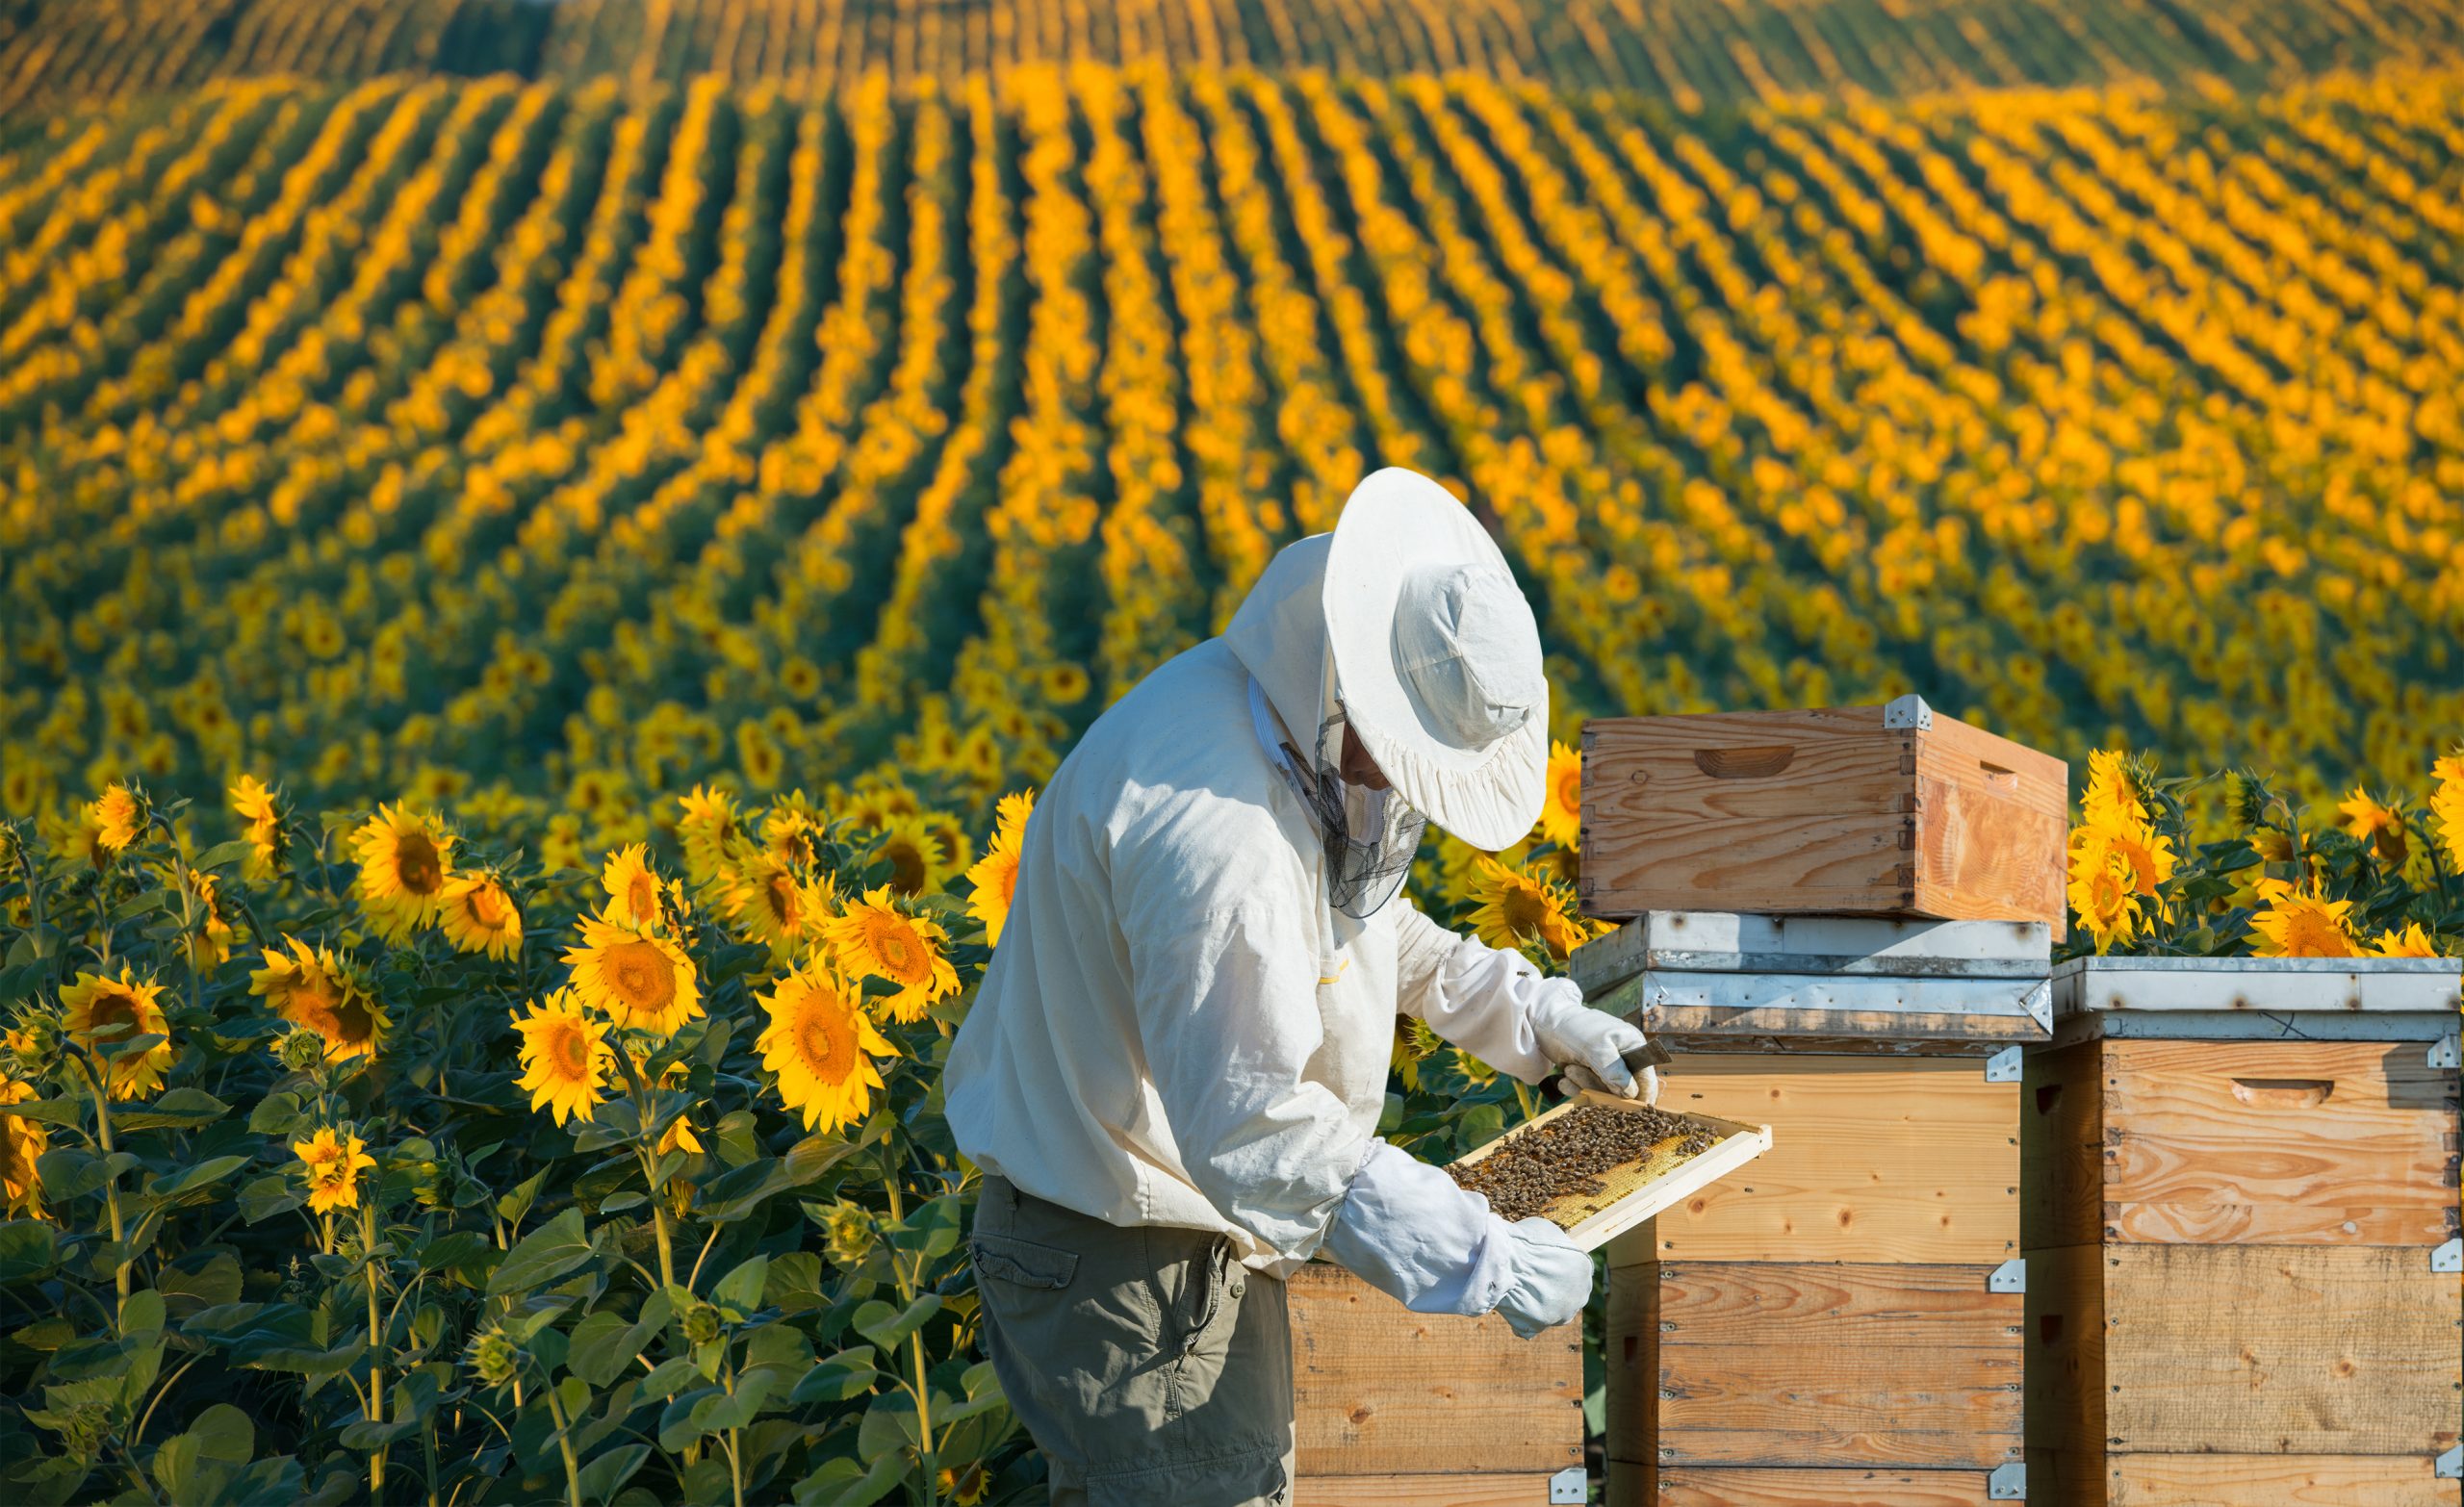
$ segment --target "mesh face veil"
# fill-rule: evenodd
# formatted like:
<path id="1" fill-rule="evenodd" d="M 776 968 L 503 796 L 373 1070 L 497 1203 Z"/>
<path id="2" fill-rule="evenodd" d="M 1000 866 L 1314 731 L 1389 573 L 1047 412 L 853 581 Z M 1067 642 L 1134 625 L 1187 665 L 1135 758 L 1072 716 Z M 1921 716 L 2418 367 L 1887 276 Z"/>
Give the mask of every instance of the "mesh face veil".
<path id="1" fill-rule="evenodd" d="M 1417 854 L 1426 819 L 1392 790 L 1375 790 L 1348 783 L 1341 775 L 1347 720 L 1337 688 L 1330 651 L 1321 677 L 1321 705 L 1313 749 L 1297 751 L 1269 709 L 1261 688 L 1251 681 L 1252 705 L 1262 730 L 1280 753 L 1279 767 L 1308 811 L 1323 846 L 1330 905 L 1341 913 L 1365 921 L 1398 893 Z"/>

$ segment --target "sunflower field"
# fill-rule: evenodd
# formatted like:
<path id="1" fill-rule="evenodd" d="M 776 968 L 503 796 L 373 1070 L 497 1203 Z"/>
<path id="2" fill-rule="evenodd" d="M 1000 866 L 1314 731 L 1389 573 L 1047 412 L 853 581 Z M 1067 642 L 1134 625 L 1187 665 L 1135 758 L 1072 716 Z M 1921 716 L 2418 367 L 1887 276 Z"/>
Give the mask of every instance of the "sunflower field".
<path id="1" fill-rule="evenodd" d="M 975 1186 L 938 1116 L 937 1068 L 999 936 L 1033 792 L 1104 704 L 1225 618 L 1281 544 L 1329 526 L 1353 482 L 1388 462 L 1441 476 L 1493 527 L 1542 617 L 1559 743 L 1541 829 L 1500 856 L 1432 837 L 1412 881 L 1424 910 L 1553 967 L 1597 929 L 1573 913 L 1583 717 L 1926 697 L 2086 771 L 2069 857 L 2074 946 L 2178 953 L 2400 954 L 2464 950 L 2464 18 L 2449 4 L 1874 4 L 1867 0 L 1248 0 L 896 7 L 826 0 L 48 0 L 0 15 L 0 1473 L 11 1500 L 151 1503 L 1036 1502 L 1042 1472 L 981 1361 L 961 1237 Z M 1423 1033 L 1399 1033 L 1384 1133 L 1441 1162 L 1533 1112 L 1528 1091 Z"/>

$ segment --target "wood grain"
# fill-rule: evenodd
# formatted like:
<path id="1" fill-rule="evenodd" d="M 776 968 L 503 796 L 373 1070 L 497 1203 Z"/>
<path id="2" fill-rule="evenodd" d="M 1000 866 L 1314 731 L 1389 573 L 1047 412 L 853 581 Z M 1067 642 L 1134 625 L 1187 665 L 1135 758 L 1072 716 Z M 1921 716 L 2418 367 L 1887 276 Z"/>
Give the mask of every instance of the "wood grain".
<path id="1" fill-rule="evenodd" d="M 1976 1472 L 1847 1469 L 1780 1469 L 1681 1467 L 1655 1471 L 1647 1494 L 1631 1496 L 1632 1507 L 1988 1507 L 1989 1476 Z M 1611 1507 L 1624 1507 L 1622 1499 L 1612 1492 Z"/>
<path id="2" fill-rule="evenodd" d="M 2464 1499 L 2464 1482 L 2438 1479 L 2429 1457 L 2245 1456 L 2198 1454 L 2118 1456 L 2108 1464 L 2108 1507 L 2457 1507 Z"/>
<path id="3" fill-rule="evenodd" d="M 1695 1194 L 1646 1226 L 1653 1243 L 1644 1251 L 1631 1236 L 1611 1245 L 1612 1263 L 1653 1257 L 1671 1260 L 1998 1263 L 2018 1252 L 2018 1084 L 1988 1084 L 1975 1058 L 1692 1056 L 1663 1069 L 1662 1106 L 1773 1126 L 1773 1148 L 1745 1169 Z"/>
<path id="4" fill-rule="evenodd" d="M 2101 1464 L 2106 1449 L 2105 1398 L 2104 1249 L 2098 1244 L 2029 1249 L 2024 1328 L 2026 1398 L 2025 1418 L 2032 1493 L 2044 1492 L 2048 1500 L 2067 1500 L 2074 1486 L 2084 1494 L 2101 1491 Z M 2038 1482 L 2039 1461 L 2049 1457 L 2062 1465 Z"/>
<path id="5" fill-rule="evenodd" d="M 1495 1315 L 1475 1318 L 1416 1314 L 1341 1268 L 1314 1263 L 1295 1272 L 1289 1284 L 1299 1475 L 1359 1476 L 1503 1472 L 1549 1473 L 1581 1462 L 1583 1378 L 1579 1338 L 1567 1330 L 1522 1341 Z M 1463 1425 L 1468 1415 L 1479 1418 L 1476 1430 Z"/>
<path id="6" fill-rule="evenodd" d="M 2437 1245 L 2458 1230 L 2458 1081 L 2453 1069 L 2431 1069 L 2419 1043 L 2106 1041 L 2102 1060 L 2103 1221 L 2108 1240 L 2181 1243 Z"/>
<path id="7" fill-rule="evenodd" d="M 2024 1054 L 2019 1113 L 2023 1176 L 2021 1217 L 2022 1244 L 2028 1251 L 2099 1243 L 2103 1231 L 2104 1168 L 2102 1076 L 2104 1043 L 2089 1041 L 2066 1047 Z"/>
<path id="8" fill-rule="evenodd" d="M 1294 1482 L 1293 1507 L 1545 1507 L 1549 1500 L 1549 1475 L 1514 1472 L 1459 1474 L 1390 1474 L 1345 1476 L 1313 1476 L 1304 1469 Z"/>
<path id="9" fill-rule="evenodd" d="M 1917 881 L 1914 908 L 1927 914 L 1960 917 L 2020 917 L 2045 919 L 2058 942 L 2066 924 L 2066 873 L 2067 767 L 2064 762 L 1952 719 L 1937 717 L 1931 728 L 1917 734 L 1915 789 Z"/>
<path id="10" fill-rule="evenodd" d="M 1683 1263 L 1611 1269 L 1607 1441 L 1611 1454 L 1672 1463 L 1718 1462 L 1779 1467 L 1820 1467 L 1849 1464 L 1990 1468 L 2021 1456 L 2022 1297 L 1987 1291 L 1988 1265 Z"/>
<path id="11" fill-rule="evenodd" d="M 2464 1284 L 2430 1269 L 2426 1252 L 2416 1248 L 2118 1245 L 2103 1252 L 2105 1437 L 2114 1453 L 2377 1454 L 2434 1455 L 2457 1443 L 2464 1374 Z"/>
<path id="12" fill-rule="evenodd" d="M 1991 919 L 2039 919 L 2063 926 L 2062 866 L 2067 772 L 2060 761 L 1939 715 L 1926 731 L 1885 728 L 1881 706 L 1593 720 L 1585 725 L 1581 901 L 1592 916 L 1627 917 L 1654 909 L 1698 908 L 1758 912 L 1854 911 Z"/>

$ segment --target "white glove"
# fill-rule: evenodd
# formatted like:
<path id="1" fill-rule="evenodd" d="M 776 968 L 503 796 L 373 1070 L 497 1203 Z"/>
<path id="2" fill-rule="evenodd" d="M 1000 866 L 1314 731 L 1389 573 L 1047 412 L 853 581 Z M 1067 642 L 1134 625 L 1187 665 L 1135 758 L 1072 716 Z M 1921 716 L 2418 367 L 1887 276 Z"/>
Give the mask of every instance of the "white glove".
<path id="1" fill-rule="evenodd" d="M 1567 1080 L 1578 1087 L 1592 1089 L 1655 1104 L 1659 1090 L 1656 1068 L 1645 1067 L 1638 1080 L 1623 1060 L 1627 1053 L 1646 1047 L 1646 1035 L 1630 1022 L 1584 1004 L 1579 987 L 1570 979 L 1548 979 L 1531 1002 L 1529 1017 L 1539 1050 L 1552 1063 L 1564 1067 Z"/>
<path id="2" fill-rule="evenodd" d="M 1593 1280 L 1592 1258 L 1573 1243 L 1561 1229 L 1547 1219 L 1534 1216 L 1502 1227 L 1502 1234 L 1510 1239 L 1512 1279 L 1496 1309 L 1519 1338 L 1529 1339 L 1547 1329 L 1578 1318 L 1589 1300 Z"/>

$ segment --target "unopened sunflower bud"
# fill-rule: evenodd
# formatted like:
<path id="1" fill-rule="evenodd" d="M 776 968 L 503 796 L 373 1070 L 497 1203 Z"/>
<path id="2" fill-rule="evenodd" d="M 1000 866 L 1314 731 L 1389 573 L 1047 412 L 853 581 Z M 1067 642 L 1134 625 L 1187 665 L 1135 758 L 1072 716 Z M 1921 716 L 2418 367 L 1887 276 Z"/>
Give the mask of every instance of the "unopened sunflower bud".
<path id="1" fill-rule="evenodd" d="M 81 1463 L 91 1462 L 96 1456 L 111 1433 L 111 1416 L 109 1406 L 99 1401 L 79 1402 L 66 1411 L 66 1417 L 55 1426 L 61 1431 L 63 1452 Z"/>
<path id="2" fill-rule="evenodd" d="M 63 1038 L 60 1021 L 52 1011 L 39 1008 L 29 1008 L 20 1011 L 5 1037 L 5 1050 L 10 1077 L 29 1082 L 46 1075 L 59 1061 Z"/>
<path id="3" fill-rule="evenodd" d="M 871 1213 L 859 1205 L 841 1201 L 829 1206 L 823 1225 L 824 1253 L 829 1261 L 838 1267 L 850 1269 L 862 1266 L 872 1254 L 877 1239 L 875 1224 Z"/>
<path id="4" fill-rule="evenodd" d="M 682 1329 L 688 1343 L 698 1346 L 712 1342 L 721 1336 L 721 1319 L 716 1308 L 706 1302 L 697 1302 L 683 1315 Z"/>
<path id="5" fill-rule="evenodd" d="M 499 1328 L 492 1326 L 475 1337 L 467 1351 L 467 1365 L 483 1384 L 490 1387 L 500 1387 L 512 1381 L 519 1372 L 524 1356 L 522 1348 Z"/>
<path id="6" fill-rule="evenodd" d="M 287 1033 L 276 1042 L 275 1055 L 284 1068 L 295 1073 L 313 1072 L 325 1059 L 325 1040 L 317 1031 L 300 1027 Z"/>

